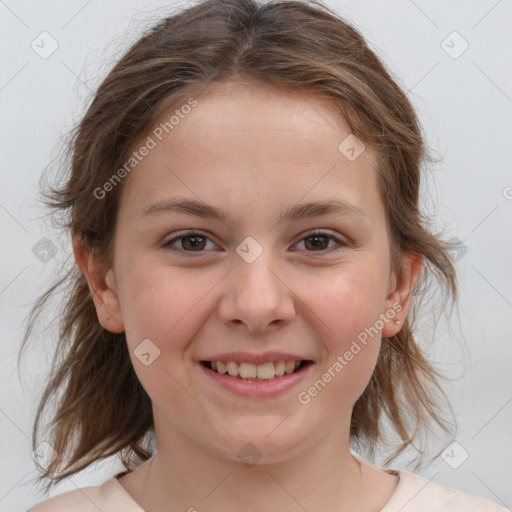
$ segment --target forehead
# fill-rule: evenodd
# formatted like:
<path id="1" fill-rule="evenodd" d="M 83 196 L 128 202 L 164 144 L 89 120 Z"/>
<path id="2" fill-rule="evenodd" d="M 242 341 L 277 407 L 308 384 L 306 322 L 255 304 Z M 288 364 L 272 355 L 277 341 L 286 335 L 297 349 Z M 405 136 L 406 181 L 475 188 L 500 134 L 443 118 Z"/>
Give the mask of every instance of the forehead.
<path id="1" fill-rule="evenodd" d="M 279 149 L 275 156 L 287 157 L 285 150 L 292 139 L 332 151 L 332 140 L 324 140 L 324 136 L 329 135 L 339 138 L 350 134 L 350 128 L 335 104 L 308 91 L 294 91 L 289 88 L 275 87 L 260 85 L 242 85 L 229 83 L 225 85 L 217 85 L 214 90 L 209 90 L 196 97 L 197 106 L 179 122 L 180 126 L 173 128 L 172 133 L 164 133 L 164 137 L 173 137 L 176 143 L 183 142 L 183 138 L 189 138 L 191 131 L 198 131 L 203 137 L 206 130 L 208 134 L 208 140 L 220 144 L 229 143 L 231 138 L 247 146 L 256 146 L 259 142 L 266 143 L 260 150 L 265 150 L 265 154 L 275 148 Z M 157 125 L 162 125 L 169 117 L 169 112 L 162 116 Z M 278 144 L 284 140 L 286 144 Z M 297 150 L 294 144 L 293 151 Z"/>
<path id="2" fill-rule="evenodd" d="M 186 99 L 167 111 L 134 149 L 150 138 L 155 145 L 133 170 L 122 194 L 121 206 L 128 204 L 133 215 L 140 215 L 149 203 L 175 195 L 187 195 L 229 209 L 229 205 L 242 208 L 256 207 L 270 209 L 272 205 L 293 204 L 303 199 L 310 200 L 336 195 L 377 215 L 382 212 L 377 193 L 375 155 L 368 147 L 355 159 L 349 159 L 344 151 L 344 141 L 352 141 L 351 129 L 333 104 L 310 93 L 229 84 Z M 190 98 L 196 102 L 193 108 L 181 107 L 192 104 Z"/>

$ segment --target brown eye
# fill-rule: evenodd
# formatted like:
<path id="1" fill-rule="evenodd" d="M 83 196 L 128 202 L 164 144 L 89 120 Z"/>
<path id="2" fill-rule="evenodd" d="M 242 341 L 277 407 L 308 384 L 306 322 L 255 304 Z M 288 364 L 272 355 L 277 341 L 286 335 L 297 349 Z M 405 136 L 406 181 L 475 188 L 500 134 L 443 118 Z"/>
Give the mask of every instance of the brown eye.
<path id="1" fill-rule="evenodd" d="M 305 238 L 304 240 L 310 242 L 305 244 L 306 248 L 311 249 L 319 249 L 324 250 L 328 248 L 329 242 L 329 237 L 328 237 L 324 235 L 315 235 Z"/>
<path id="2" fill-rule="evenodd" d="M 178 251 L 187 252 L 203 252 L 208 242 L 209 238 L 201 233 L 191 232 L 191 233 L 177 237 L 165 243 L 163 247 L 168 247 Z M 177 246 L 173 247 L 177 242 L 181 242 Z"/>
<path id="3" fill-rule="evenodd" d="M 205 243 L 206 237 L 200 236 L 187 236 L 187 237 L 181 237 L 182 243 L 181 245 L 183 249 L 190 250 L 196 251 L 194 250 L 200 250 L 204 249 L 206 242 Z"/>
<path id="4" fill-rule="evenodd" d="M 349 245 L 337 238 L 328 233 L 321 231 L 315 231 L 310 233 L 299 242 L 300 243 L 304 242 L 305 247 L 307 252 L 323 252 L 328 253 L 339 250 L 344 246 Z M 329 248 L 329 242 L 334 241 L 339 246 L 336 248 Z"/>

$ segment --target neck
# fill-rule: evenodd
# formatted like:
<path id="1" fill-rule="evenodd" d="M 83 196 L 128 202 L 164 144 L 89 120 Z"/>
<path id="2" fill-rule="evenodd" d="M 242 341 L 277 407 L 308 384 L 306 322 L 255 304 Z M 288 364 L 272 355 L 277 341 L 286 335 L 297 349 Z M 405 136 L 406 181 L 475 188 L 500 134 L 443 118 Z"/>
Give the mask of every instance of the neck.
<path id="1" fill-rule="evenodd" d="M 350 452 L 347 423 L 344 437 L 338 428 L 332 428 L 330 434 L 283 460 L 271 463 L 259 463 L 248 465 L 193 443 L 189 437 L 182 436 L 174 430 L 170 437 L 167 424 L 162 431 L 155 425 L 157 451 L 150 461 L 145 462 L 146 470 L 140 503 L 146 512 L 165 512 L 179 509 L 191 511 L 205 509 L 211 512 L 233 512 L 241 510 L 252 512 L 264 510 L 286 512 L 298 511 L 319 512 L 330 510 L 357 512 L 363 510 L 363 487 L 361 465 Z"/>

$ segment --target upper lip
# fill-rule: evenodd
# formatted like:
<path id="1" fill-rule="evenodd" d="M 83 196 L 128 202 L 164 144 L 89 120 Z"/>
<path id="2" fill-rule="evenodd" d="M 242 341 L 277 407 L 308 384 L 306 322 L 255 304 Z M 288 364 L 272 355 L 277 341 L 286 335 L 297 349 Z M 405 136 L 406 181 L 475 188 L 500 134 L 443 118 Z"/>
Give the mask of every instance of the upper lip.
<path id="1" fill-rule="evenodd" d="M 234 361 L 240 363 L 248 363 L 258 365 L 270 362 L 274 363 L 283 360 L 295 360 L 293 361 L 312 360 L 305 357 L 288 353 L 272 351 L 272 352 L 255 353 L 243 352 L 237 351 L 239 352 L 231 352 L 218 354 L 203 358 L 199 361 L 220 361 L 225 362 Z"/>

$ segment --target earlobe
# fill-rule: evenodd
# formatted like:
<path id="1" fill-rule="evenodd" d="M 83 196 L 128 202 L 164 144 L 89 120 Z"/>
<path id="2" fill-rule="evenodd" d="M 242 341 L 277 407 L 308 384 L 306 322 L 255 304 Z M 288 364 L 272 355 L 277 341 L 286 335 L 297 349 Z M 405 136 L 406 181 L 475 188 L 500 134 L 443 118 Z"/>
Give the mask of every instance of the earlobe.
<path id="1" fill-rule="evenodd" d="M 76 237 L 73 241 L 73 250 L 76 262 L 87 282 L 92 297 L 94 302 L 99 322 L 107 330 L 114 333 L 119 333 L 124 331 L 124 324 L 114 278 L 113 270 L 109 269 L 106 273 L 102 271 L 101 266 L 94 256 L 90 253 L 82 240 Z"/>
<path id="2" fill-rule="evenodd" d="M 392 275 L 393 283 L 392 289 L 386 300 L 386 305 L 384 313 L 390 319 L 383 328 L 382 333 L 382 337 L 391 337 L 397 334 L 403 325 L 408 314 L 413 294 L 415 284 L 419 277 L 423 261 L 423 255 L 417 254 L 407 254 L 402 257 L 402 262 L 403 268 L 399 275 Z M 393 320 L 399 320 L 398 324 Z"/>

